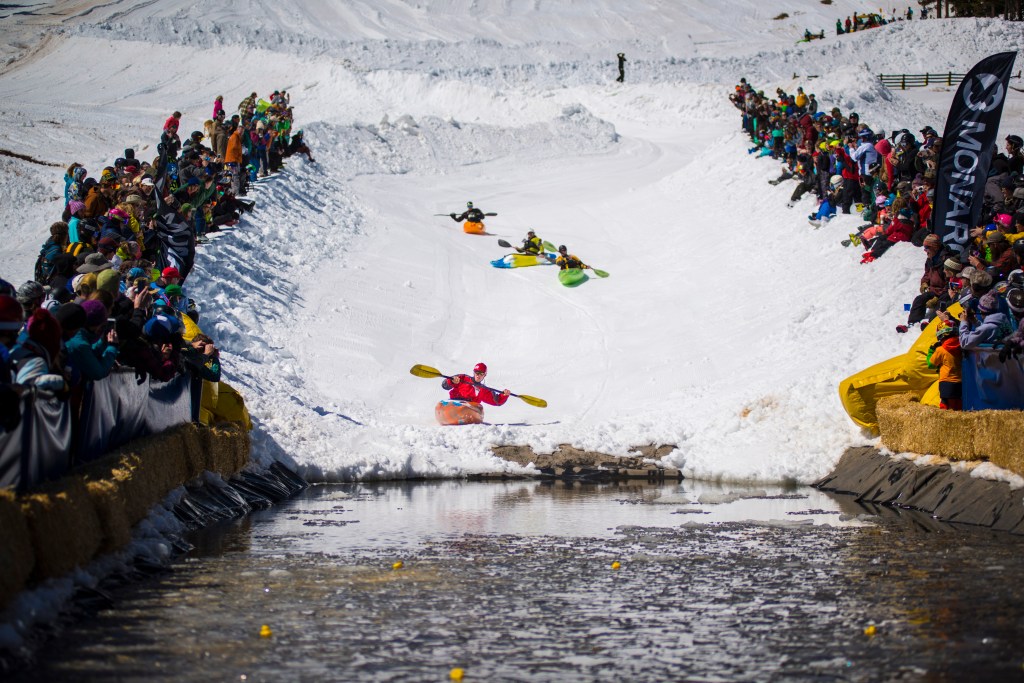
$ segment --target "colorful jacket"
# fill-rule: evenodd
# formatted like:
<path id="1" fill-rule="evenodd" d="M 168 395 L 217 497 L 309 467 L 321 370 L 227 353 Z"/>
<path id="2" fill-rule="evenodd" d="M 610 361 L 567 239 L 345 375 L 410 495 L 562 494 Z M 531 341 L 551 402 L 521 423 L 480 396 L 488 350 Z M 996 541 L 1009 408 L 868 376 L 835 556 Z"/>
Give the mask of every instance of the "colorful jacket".
<path id="1" fill-rule="evenodd" d="M 962 383 L 961 369 L 962 355 L 959 339 L 951 336 L 939 344 L 930 353 L 928 359 L 929 367 L 939 369 L 939 382 Z"/>

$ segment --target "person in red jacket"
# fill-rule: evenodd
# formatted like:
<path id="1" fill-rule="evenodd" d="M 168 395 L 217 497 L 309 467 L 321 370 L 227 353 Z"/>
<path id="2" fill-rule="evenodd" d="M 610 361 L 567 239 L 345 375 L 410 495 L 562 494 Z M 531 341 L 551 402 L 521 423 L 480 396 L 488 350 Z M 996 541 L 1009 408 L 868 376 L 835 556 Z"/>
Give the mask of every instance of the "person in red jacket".
<path id="1" fill-rule="evenodd" d="M 906 242 L 910 241 L 915 229 L 912 210 L 905 208 L 900 210 L 897 216 L 886 229 L 883 235 L 876 237 L 872 244 L 870 251 L 866 252 L 862 258 L 861 263 L 871 263 L 887 251 L 894 244 L 900 242 Z"/>
<path id="2" fill-rule="evenodd" d="M 508 388 L 501 392 L 482 386 L 487 373 L 487 366 L 481 362 L 474 367 L 473 376 L 461 374 L 443 380 L 442 387 L 450 392 L 450 399 L 484 403 L 497 406 L 503 405 L 507 400 L 510 394 Z"/>

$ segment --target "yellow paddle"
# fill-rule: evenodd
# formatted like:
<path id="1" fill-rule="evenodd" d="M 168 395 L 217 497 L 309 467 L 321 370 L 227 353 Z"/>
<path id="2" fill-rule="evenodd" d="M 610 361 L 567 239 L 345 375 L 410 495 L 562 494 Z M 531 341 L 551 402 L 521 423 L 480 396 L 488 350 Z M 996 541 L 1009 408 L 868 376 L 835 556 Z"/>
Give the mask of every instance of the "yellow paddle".
<path id="1" fill-rule="evenodd" d="M 425 378 L 442 378 L 451 379 L 451 376 L 447 375 L 432 367 L 418 364 L 410 368 L 410 373 L 418 377 Z M 547 407 L 547 402 L 543 399 L 538 398 L 531 396 L 511 393 L 509 395 L 519 398 L 528 404 L 533 406 L 542 408 Z M 501 393 L 496 390 L 479 383 L 474 382 L 477 386 Z"/>

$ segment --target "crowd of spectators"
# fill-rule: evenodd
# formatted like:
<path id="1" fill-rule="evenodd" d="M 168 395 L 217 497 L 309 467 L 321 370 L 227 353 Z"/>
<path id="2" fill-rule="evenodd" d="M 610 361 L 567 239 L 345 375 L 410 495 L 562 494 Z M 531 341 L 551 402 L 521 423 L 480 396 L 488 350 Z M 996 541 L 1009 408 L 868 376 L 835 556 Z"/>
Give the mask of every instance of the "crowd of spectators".
<path id="1" fill-rule="evenodd" d="M 93 174 L 76 162 L 66 169 L 62 220 L 52 223 L 35 265 L 33 279 L 16 286 L 0 278 L 0 432 L 14 430 L 20 421 L 22 396 L 27 392 L 45 392 L 70 401 L 74 416 L 86 384 L 102 380 L 118 367 L 134 370 L 139 383 L 150 377 L 164 382 L 185 371 L 209 381 L 219 381 L 221 371 L 218 351 L 212 339 L 198 332 L 199 308 L 186 287 L 197 249 L 208 233 L 236 224 L 255 204 L 245 198 L 251 181 L 281 168 L 283 158 L 301 152 L 313 161 L 300 131 L 292 132 L 293 114 L 286 91 L 276 91 L 265 101 L 254 93 L 242 100 L 236 113 L 228 117 L 221 95 L 214 102 L 211 118 L 187 136 L 179 136 L 182 114 L 176 111 L 165 121 L 157 149 L 159 156 L 149 161 L 138 159 L 130 148 L 110 164 Z"/>
<path id="2" fill-rule="evenodd" d="M 980 224 L 970 231 L 971 242 L 963 253 L 949 249 L 932 229 L 931 217 L 942 138 L 932 126 L 923 127 L 917 136 L 906 128 L 888 133 L 862 122 L 856 112 L 843 113 L 838 107 L 822 112 L 813 94 L 805 95 L 801 87 L 792 95 L 778 88 L 772 98 L 741 79 L 730 99 L 742 113 L 742 126 L 755 145 L 748 151 L 782 161 L 783 173 L 771 183 L 796 182 L 789 206 L 809 194 L 817 198 L 817 208 L 808 218 L 816 228 L 825 225 L 840 212 L 859 211 L 865 223 L 842 244 L 862 246 L 861 264 L 868 264 L 881 257 L 895 244 L 908 241 L 925 252 L 919 291 L 914 293 L 907 322 L 896 327 L 901 334 L 940 318 L 939 334 L 930 359 L 939 368 L 943 408 L 960 408 L 960 362 L 964 353 L 988 344 L 1001 348 L 1001 360 L 1019 353 L 1024 345 L 1024 270 L 1024 140 L 1014 133 L 1005 137 L 1003 150 L 994 150 L 985 192 Z M 958 321 L 946 311 L 956 303 L 962 308 Z"/>

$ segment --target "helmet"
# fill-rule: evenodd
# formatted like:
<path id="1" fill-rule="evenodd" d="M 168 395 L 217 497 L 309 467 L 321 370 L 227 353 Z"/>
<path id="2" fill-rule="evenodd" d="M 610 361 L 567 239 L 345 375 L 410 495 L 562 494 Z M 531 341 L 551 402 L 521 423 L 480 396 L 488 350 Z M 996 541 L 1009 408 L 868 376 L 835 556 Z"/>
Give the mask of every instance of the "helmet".
<path id="1" fill-rule="evenodd" d="M 467 203 L 467 207 L 468 209 L 472 209 L 473 207 L 473 203 L 472 201 L 468 201 Z"/>
<path id="2" fill-rule="evenodd" d="M 474 373 L 478 373 L 485 374 L 487 373 L 487 365 L 482 362 L 478 362 L 474 367 Z"/>
<path id="3" fill-rule="evenodd" d="M 536 235 L 535 231 L 533 229 L 529 229 L 527 233 L 529 235 Z"/>
<path id="4" fill-rule="evenodd" d="M 946 339 L 958 335 L 958 327 L 951 325 L 942 325 L 936 331 L 936 337 L 937 341 L 942 341 Z"/>
<path id="5" fill-rule="evenodd" d="M 818 144 L 818 148 L 823 151 L 826 151 L 828 148 L 828 143 L 823 141 Z"/>
<path id="6" fill-rule="evenodd" d="M 842 175 L 833 175 L 830 179 L 830 184 L 833 188 L 837 187 L 841 185 L 843 181 Z"/>
<path id="7" fill-rule="evenodd" d="M 568 248 L 564 245 L 560 245 L 557 250 L 561 253 L 566 253 Z M 1024 238 L 1021 239 L 1024 240 Z"/>
<path id="8" fill-rule="evenodd" d="M 1019 269 L 1015 269 L 1008 274 L 1007 281 L 1011 286 L 1024 288 L 1024 270 Z"/>

